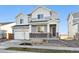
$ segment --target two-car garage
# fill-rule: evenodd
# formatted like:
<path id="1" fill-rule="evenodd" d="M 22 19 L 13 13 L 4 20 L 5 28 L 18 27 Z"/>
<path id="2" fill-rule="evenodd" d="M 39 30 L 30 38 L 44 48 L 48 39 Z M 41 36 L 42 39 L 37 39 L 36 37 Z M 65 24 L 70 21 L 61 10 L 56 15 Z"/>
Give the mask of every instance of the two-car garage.
<path id="1" fill-rule="evenodd" d="M 27 39 L 28 41 L 29 37 L 29 33 L 27 32 L 21 32 L 23 31 L 19 32 L 18 31 L 14 33 L 14 38 L 17 39 Z"/>
<path id="2" fill-rule="evenodd" d="M 29 28 L 27 26 L 24 26 L 20 27 L 15 27 L 14 32 L 14 39 L 23 40 L 29 40 Z"/>

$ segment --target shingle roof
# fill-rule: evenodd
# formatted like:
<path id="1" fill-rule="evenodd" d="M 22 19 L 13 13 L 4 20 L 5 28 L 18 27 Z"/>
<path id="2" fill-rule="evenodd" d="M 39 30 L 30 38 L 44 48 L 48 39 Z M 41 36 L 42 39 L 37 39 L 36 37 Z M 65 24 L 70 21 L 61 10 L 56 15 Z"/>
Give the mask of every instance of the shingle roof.
<path id="1" fill-rule="evenodd" d="M 30 26 L 28 25 L 16 25 L 12 27 L 17 27 L 26 26 Z"/>
<path id="2" fill-rule="evenodd" d="M 13 22 L 3 22 L 1 23 L 0 24 L 1 25 L 6 25 L 11 23 L 15 23 Z"/>
<path id="3" fill-rule="evenodd" d="M 11 28 L 29 28 L 29 25 L 16 25 Z"/>
<path id="4" fill-rule="evenodd" d="M 79 18 L 79 12 L 74 13 L 72 14 L 73 18 Z"/>

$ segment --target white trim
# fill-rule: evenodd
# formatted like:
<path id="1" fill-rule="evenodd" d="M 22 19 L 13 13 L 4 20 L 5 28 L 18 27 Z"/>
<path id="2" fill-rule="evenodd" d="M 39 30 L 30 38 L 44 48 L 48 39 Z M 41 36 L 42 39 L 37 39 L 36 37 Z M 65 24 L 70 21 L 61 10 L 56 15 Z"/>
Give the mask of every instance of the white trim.
<path id="1" fill-rule="evenodd" d="M 51 9 L 49 9 L 43 6 L 37 6 L 37 8 L 32 11 L 31 14 L 34 13 L 37 9 L 42 8 L 46 9 L 47 11 L 51 11 Z"/>
<path id="2" fill-rule="evenodd" d="M 32 27 L 31 23 L 29 26 L 29 33 L 31 33 Z"/>
<path id="3" fill-rule="evenodd" d="M 50 27 L 48 23 L 47 26 L 47 32 L 50 33 Z"/>

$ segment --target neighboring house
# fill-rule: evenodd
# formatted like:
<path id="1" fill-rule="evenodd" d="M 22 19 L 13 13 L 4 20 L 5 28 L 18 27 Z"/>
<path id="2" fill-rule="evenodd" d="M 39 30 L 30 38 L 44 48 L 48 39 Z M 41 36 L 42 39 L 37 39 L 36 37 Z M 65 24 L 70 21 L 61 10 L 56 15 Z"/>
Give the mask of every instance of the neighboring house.
<path id="1" fill-rule="evenodd" d="M 57 40 L 58 39 L 59 29 L 59 21 L 58 14 L 56 12 L 49 9 L 43 6 L 38 6 L 35 10 L 31 11 L 33 12 L 27 15 L 23 13 L 20 13 L 20 14 L 16 16 L 16 26 L 13 27 L 14 31 L 14 39 L 18 39 L 21 40 L 19 39 L 25 40 L 23 39 L 28 40 L 33 40 L 31 39 L 35 40 L 33 39 L 40 40 L 38 39 L 43 40 L 41 39 L 50 40 Z"/>
<path id="2" fill-rule="evenodd" d="M 74 40 L 75 37 L 77 39 L 76 35 L 77 36 L 79 37 L 78 32 L 79 34 L 79 12 L 76 12 L 74 13 L 69 14 L 68 19 L 68 34 L 70 38 L 71 36 Z"/>
<path id="3" fill-rule="evenodd" d="M 12 26 L 15 26 L 15 23 L 13 22 L 3 22 L 5 23 L 0 23 L 0 38 L 2 38 L 9 39 L 9 35 L 13 33 Z"/>

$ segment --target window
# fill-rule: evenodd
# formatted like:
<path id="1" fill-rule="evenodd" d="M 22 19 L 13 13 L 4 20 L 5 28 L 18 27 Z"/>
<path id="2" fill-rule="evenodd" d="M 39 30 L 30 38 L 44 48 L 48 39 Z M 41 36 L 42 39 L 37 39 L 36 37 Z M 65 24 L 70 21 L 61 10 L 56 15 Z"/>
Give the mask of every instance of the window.
<path id="1" fill-rule="evenodd" d="M 44 26 L 38 26 L 38 32 L 44 32 Z"/>
<path id="2" fill-rule="evenodd" d="M 43 18 L 43 14 L 39 14 L 37 15 L 38 19 L 42 19 Z"/>
<path id="3" fill-rule="evenodd" d="M 20 24 L 24 23 L 23 22 L 23 19 L 20 19 Z"/>

